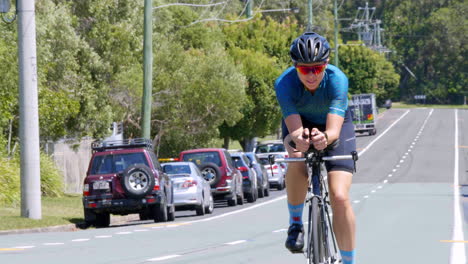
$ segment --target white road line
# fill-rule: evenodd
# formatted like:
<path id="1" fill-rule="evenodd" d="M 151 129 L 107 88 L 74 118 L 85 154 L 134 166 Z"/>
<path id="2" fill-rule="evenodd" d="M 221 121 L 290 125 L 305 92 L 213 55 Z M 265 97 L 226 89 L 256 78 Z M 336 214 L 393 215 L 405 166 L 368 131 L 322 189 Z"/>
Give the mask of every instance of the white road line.
<path id="1" fill-rule="evenodd" d="M 370 143 L 364 149 L 358 153 L 359 157 L 361 157 L 372 145 L 384 135 L 397 123 L 411 111 L 409 110 L 407 110 L 403 115 L 394 122 L 382 133 Z"/>
<path id="2" fill-rule="evenodd" d="M 133 232 L 119 232 L 114 234 L 121 235 L 131 234 Z"/>
<path id="3" fill-rule="evenodd" d="M 454 175 L 454 218 L 453 231 L 452 240 L 457 241 L 464 241 L 463 226 L 462 228 L 463 223 L 460 209 L 459 172 L 459 167 L 458 134 L 458 111 L 459 110 L 455 109 L 455 142 L 454 146 L 455 152 Z M 465 246 L 464 243 L 452 243 L 451 253 L 450 260 L 450 264 L 465 264 L 466 262 Z"/>
<path id="4" fill-rule="evenodd" d="M 98 235 L 100 236 L 95 236 L 95 238 L 110 238 L 113 236 L 109 235 Z"/>
<path id="5" fill-rule="evenodd" d="M 390 174 L 389 173 L 388 177 L 392 177 L 394 175 Z"/>
<path id="6" fill-rule="evenodd" d="M 34 246 L 18 246 L 13 248 L 22 249 L 28 249 L 36 247 Z"/>
<path id="7" fill-rule="evenodd" d="M 57 242 L 55 243 L 43 243 L 43 245 L 47 246 L 62 245 L 65 243 Z"/>
<path id="8" fill-rule="evenodd" d="M 288 230 L 286 229 L 281 229 L 273 231 L 272 232 L 274 233 L 285 232 Z"/>
<path id="9" fill-rule="evenodd" d="M 134 230 L 134 232 L 146 232 L 150 230 L 147 229 L 138 229 Z"/>
<path id="10" fill-rule="evenodd" d="M 235 245 L 247 242 L 246 240 L 239 240 L 237 241 L 236 241 L 225 243 L 225 245 Z"/>
<path id="11" fill-rule="evenodd" d="M 240 213 L 245 211 L 252 210 L 259 207 L 282 200 L 286 198 L 286 195 L 282 195 L 282 196 L 276 198 L 265 202 L 251 206 L 247 208 L 246 208 L 231 212 L 222 214 L 217 216 L 214 216 L 209 218 L 197 220 L 186 222 L 184 222 L 184 224 L 188 224 L 200 222 L 205 222 L 210 221 L 221 218 L 231 215 Z"/>
<path id="12" fill-rule="evenodd" d="M 367 199 L 368 198 L 370 197 L 367 195 L 366 194 L 363 198 Z"/>
<path id="13" fill-rule="evenodd" d="M 167 255 L 169 256 L 165 256 L 156 258 L 147 259 L 147 261 L 153 262 L 156 261 L 160 261 L 174 258 L 182 256 L 180 255 Z"/>
<path id="14" fill-rule="evenodd" d="M 357 204 L 358 203 L 360 203 L 360 200 L 354 200 L 356 201 L 352 201 Z"/>
<path id="15" fill-rule="evenodd" d="M 388 181 L 389 180 L 384 180 L 383 182 L 385 185 Z"/>
<path id="16" fill-rule="evenodd" d="M 83 239 L 78 239 L 70 240 L 73 242 L 81 242 L 88 241 L 91 239 L 85 238 Z"/>

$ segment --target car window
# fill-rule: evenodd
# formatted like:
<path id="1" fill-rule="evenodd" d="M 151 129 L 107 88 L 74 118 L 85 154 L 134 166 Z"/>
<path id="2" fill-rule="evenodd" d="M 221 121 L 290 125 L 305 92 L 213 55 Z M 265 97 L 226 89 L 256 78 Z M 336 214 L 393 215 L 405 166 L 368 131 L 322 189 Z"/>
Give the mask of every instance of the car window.
<path id="1" fill-rule="evenodd" d="M 250 158 L 249 160 L 247 157 L 248 156 L 243 156 L 243 159 L 245 163 L 246 164 L 250 166 L 251 164 Z"/>
<path id="2" fill-rule="evenodd" d="M 269 159 L 267 158 L 259 158 L 259 160 L 260 164 L 265 165 L 271 165 L 269 163 Z"/>
<path id="3" fill-rule="evenodd" d="M 278 152 L 284 152 L 286 151 L 284 145 L 281 143 L 274 143 L 270 144 L 266 144 L 257 146 L 255 153 L 261 153 Z"/>
<path id="4" fill-rule="evenodd" d="M 224 153 L 226 157 L 227 160 L 225 161 L 229 164 L 228 165 L 231 169 L 235 168 L 235 167 L 232 160 L 230 153 L 226 151 L 224 151 Z"/>
<path id="5" fill-rule="evenodd" d="M 191 172 L 190 166 L 188 165 L 179 165 L 169 164 L 167 165 L 163 165 L 164 169 L 165 167 L 165 172 L 168 174 L 190 174 Z"/>
<path id="6" fill-rule="evenodd" d="M 91 174 L 104 174 L 115 173 L 120 172 L 131 166 L 138 164 L 143 164 L 149 166 L 144 153 L 139 152 L 139 153 L 112 154 L 108 155 L 96 156 L 93 161 L 93 164 L 91 170 Z"/>
<path id="7" fill-rule="evenodd" d="M 242 157 L 234 156 L 233 155 L 232 160 L 236 167 L 244 167 L 245 165 L 241 158 Z"/>
<path id="8" fill-rule="evenodd" d="M 185 153 L 183 156 L 183 161 L 188 161 L 193 162 L 198 165 L 209 162 L 214 163 L 219 166 L 221 167 L 222 165 L 220 157 L 218 152 L 214 151 L 212 152 L 205 152 Z"/>

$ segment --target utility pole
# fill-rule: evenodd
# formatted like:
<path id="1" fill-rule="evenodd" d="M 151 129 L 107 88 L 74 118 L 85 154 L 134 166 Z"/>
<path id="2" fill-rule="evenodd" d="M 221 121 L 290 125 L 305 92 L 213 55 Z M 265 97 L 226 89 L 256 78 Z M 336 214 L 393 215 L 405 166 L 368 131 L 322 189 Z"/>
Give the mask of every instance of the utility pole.
<path id="1" fill-rule="evenodd" d="M 153 62 L 152 45 L 152 0 L 145 0 L 144 5 L 144 86 L 142 102 L 142 125 L 141 123 L 142 131 L 142 137 L 144 138 L 151 139 L 151 126 L 152 92 L 152 60 Z"/>
<path id="2" fill-rule="evenodd" d="M 312 1 L 313 0 L 308 0 L 308 20 L 307 31 L 312 31 L 313 16 Z"/>
<path id="3" fill-rule="evenodd" d="M 336 67 L 339 67 L 339 52 L 338 33 L 338 13 L 337 0 L 334 0 L 334 31 L 335 51 L 334 63 Z"/>
<path id="4" fill-rule="evenodd" d="M 255 0 L 247 0 L 246 13 L 247 18 L 251 18 L 252 16 L 252 11 L 253 1 Z"/>
<path id="5" fill-rule="evenodd" d="M 21 169 L 21 216 L 34 219 L 42 219 L 41 206 L 40 169 L 39 134 L 38 101 L 37 76 L 36 49 L 35 0 L 17 0 L 18 26 L 18 41 L 19 79 L 20 123 Z"/>

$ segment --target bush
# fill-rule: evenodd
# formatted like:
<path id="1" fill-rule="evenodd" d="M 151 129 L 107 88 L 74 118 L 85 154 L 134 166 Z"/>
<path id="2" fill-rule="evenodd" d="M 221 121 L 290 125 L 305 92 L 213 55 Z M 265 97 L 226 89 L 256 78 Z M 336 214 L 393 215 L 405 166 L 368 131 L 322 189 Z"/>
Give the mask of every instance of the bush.
<path id="1" fill-rule="evenodd" d="M 21 197 L 20 178 L 20 160 L 18 157 L 14 158 L 8 158 L 1 154 L 0 155 L 0 206 L 10 206 L 15 207 L 20 205 Z M 40 161 L 41 169 L 40 167 L 41 179 L 41 193 L 43 196 L 54 197 L 61 197 L 63 194 L 63 177 L 51 158 L 47 155 L 41 152 L 40 157 Z"/>
<path id="2" fill-rule="evenodd" d="M 40 167 L 41 177 L 41 192 L 43 196 L 54 197 L 61 197 L 63 194 L 63 178 L 60 171 L 56 166 L 53 160 L 47 154 L 41 153 L 40 159 L 41 169 Z"/>
<path id="3" fill-rule="evenodd" d="M 0 155 L 0 206 L 18 206 L 20 203 L 20 164 L 14 159 L 10 159 Z"/>

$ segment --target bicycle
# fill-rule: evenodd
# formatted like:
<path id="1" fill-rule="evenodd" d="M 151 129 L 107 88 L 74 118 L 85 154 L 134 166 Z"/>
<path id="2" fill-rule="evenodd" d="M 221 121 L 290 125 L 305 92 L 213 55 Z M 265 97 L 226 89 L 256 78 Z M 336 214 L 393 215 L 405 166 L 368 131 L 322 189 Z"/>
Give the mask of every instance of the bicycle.
<path id="1" fill-rule="evenodd" d="M 324 150 L 318 151 L 311 145 L 308 151 L 304 153 L 304 158 L 277 158 L 273 155 L 269 156 L 270 165 L 276 162 L 305 162 L 307 166 L 308 176 L 308 189 L 305 201 L 309 208 L 308 219 L 308 226 L 306 252 L 307 264 L 327 264 L 342 263 L 342 261 L 337 244 L 336 238 L 331 224 L 330 213 L 331 209 L 328 194 L 328 189 L 321 172 L 322 164 L 326 161 L 352 159 L 356 169 L 356 162 L 358 159 L 358 155 L 356 151 L 351 152 L 350 155 L 329 156 L 325 156 L 327 150 L 331 150 L 339 144 L 338 139 Z M 292 140 L 289 145 L 294 148 L 296 147 Z"/>

